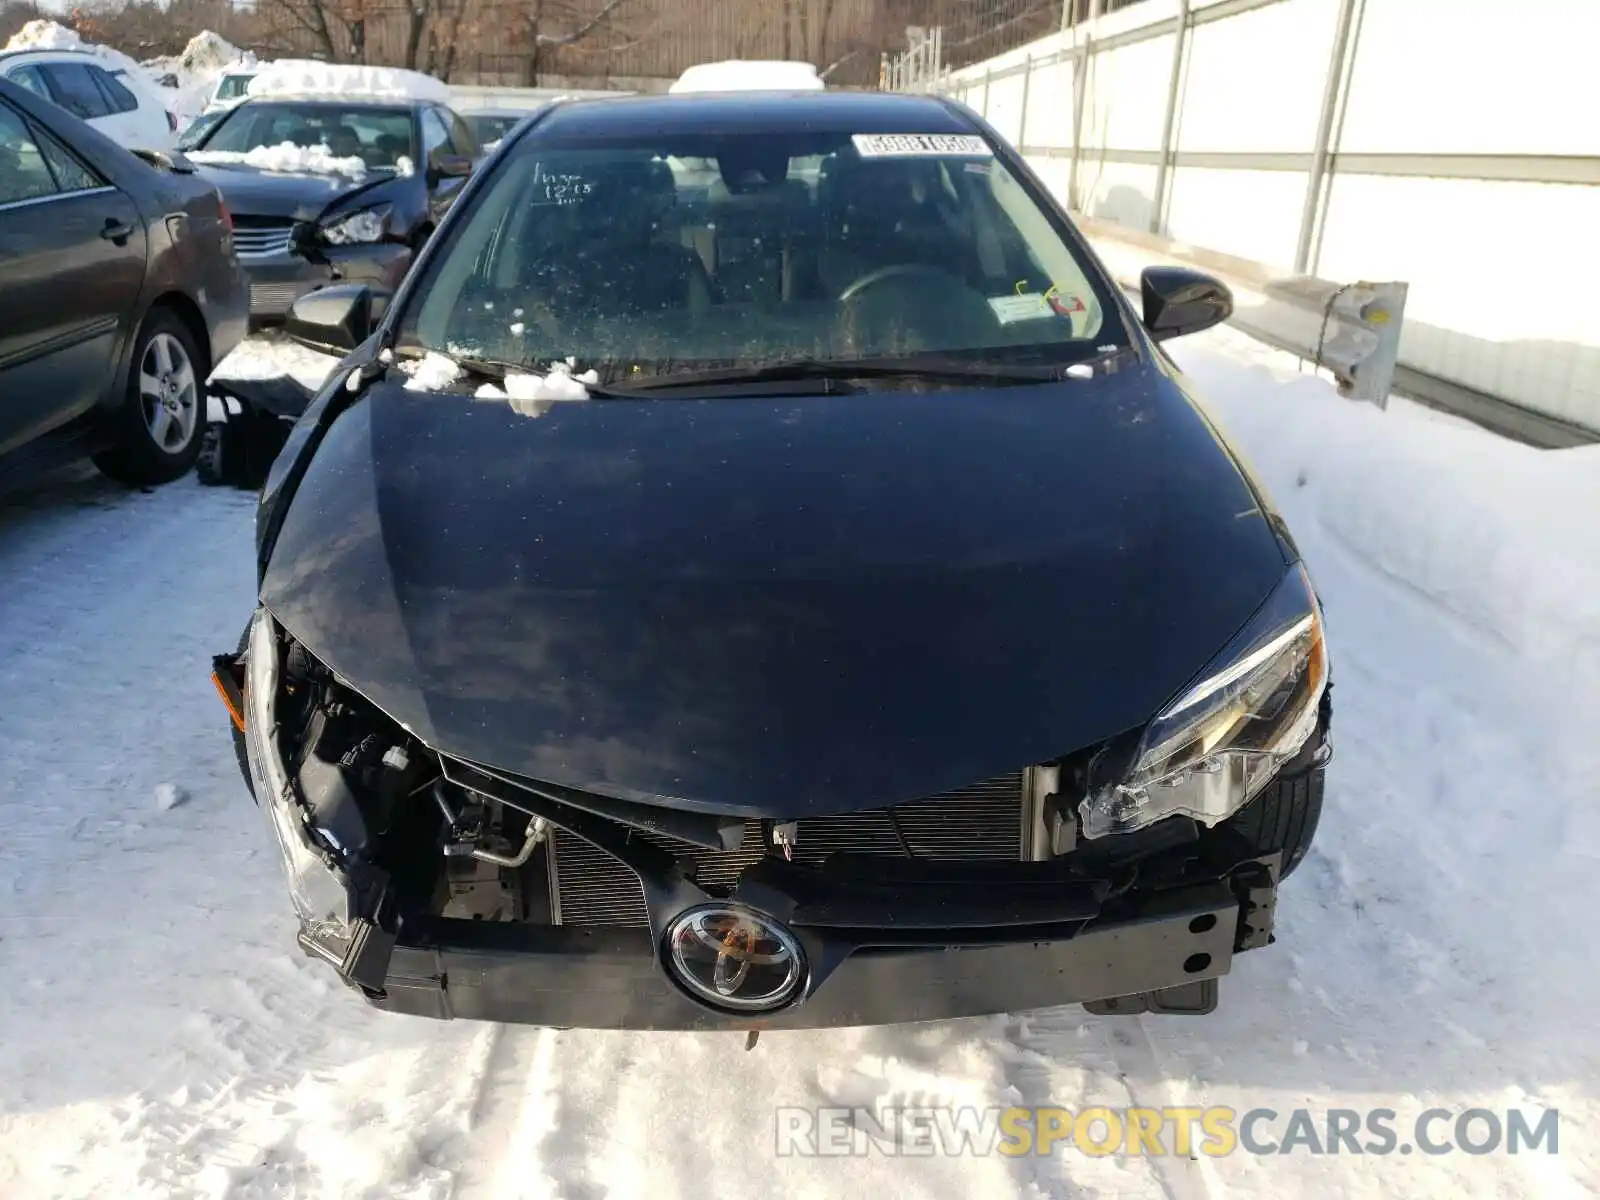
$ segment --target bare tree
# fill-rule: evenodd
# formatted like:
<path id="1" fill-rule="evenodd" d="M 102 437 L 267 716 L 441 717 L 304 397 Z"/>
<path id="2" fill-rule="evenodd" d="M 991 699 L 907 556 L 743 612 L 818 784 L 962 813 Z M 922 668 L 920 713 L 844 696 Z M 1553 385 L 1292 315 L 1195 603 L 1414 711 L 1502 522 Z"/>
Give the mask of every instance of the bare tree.
<path id="1" fill-rule="evenodd" d="M 521 0 L 518 10 L 518 22 L 512 40 L 521 54 L 524 80 L 529 87 L 536 85 L 547 54 L 577 45 L 607 26 L 617 12 L 631 0 Z"/>

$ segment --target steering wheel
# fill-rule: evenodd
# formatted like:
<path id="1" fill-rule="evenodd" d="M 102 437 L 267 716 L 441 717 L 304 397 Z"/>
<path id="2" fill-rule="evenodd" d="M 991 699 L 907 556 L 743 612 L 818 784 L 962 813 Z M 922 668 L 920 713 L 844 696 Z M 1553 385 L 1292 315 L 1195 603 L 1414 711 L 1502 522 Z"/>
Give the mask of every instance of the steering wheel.
<path id="1" fill-rule="evenodd" d="M 955 282 L 967 286 L 948 271 L 927 264 L 905 263 L 890 265 L 873 270 L 857 278 L 840 292 L 838 299 L 842 301 L 851 300 L 864 291 L 887 281 L 899 278 L 918 277 L 936 278 L 946 283 Z"/>

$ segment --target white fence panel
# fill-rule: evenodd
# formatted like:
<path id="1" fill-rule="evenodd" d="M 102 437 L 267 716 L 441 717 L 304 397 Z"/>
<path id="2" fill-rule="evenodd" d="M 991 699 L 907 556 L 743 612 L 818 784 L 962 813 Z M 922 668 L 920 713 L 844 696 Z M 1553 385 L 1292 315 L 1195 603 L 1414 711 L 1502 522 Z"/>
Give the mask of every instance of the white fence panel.
<path id="1" fill-rule="evenodd" d="M 1600 435 L 1600 322 L 1592 319 L 1588 264 L 1600 213 L 1600 120 L 1596 119 L 1593 49 L 1600 44 L 1600 0 L 1231 0 L 1147 0 L 944 77 L 941 89 L 986 114 L 1003 134 L 1027 149 L 1031 164 L 1057 196 L 1088 216 L 1291 272 L 1328 279 L 1404 279 L 1410 288 L 1400 360 L 1410 389 L 1477 416 L 1500 409 L 1526 437 L 1558 442 L 1581 430 Z"/>

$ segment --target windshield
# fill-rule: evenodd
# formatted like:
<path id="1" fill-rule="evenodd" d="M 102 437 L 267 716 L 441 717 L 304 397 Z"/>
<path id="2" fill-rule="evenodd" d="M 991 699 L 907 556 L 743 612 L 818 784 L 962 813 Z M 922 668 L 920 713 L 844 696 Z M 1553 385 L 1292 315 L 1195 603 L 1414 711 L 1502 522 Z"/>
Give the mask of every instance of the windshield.
<path id="1" fill-rule="evenodd" d="M 215 98 L 219 100 L 231 100 L 240 98 L 246 95 L 253 75 L 247 74 L 234 74 L 223 77 L 216 90 Z"/>
<path id="2" fill-rule="evenodd" d="M 480 145 L 486 146 L 501 139 L 521 120 L 523 115 L 468 113 L 462 116 Z"/>
<path id="3" fill-rule="evenodd" d="M 200 114 L 186 127 L 177 142 L 177 149 L 184 151 L 192 150 L 200 145 L 207 134 L 224 116 L 224 112 L 210 112 Z"/>
<path id="4" fill-rule="evenodd" d="M 359 159 L 369 169 L 395 168 L 402 157 L 415 161 L 411 115 L 408 109 L 316 103 L 249 102 L 227 112 L 198 143 L 205 153 L 228 155 L 275 148 L 287 143 L 306 151 L 324 147 L 334 159 Z"/>
<path id="5" fill-rule="evenodd" d="M 570 357 L 610 378 L 704 368 L 756 368 L 790 360 L 820 361 L 927 354 L 1009 362 L 1072 362 L 1128 343 L 1103 286 L 1025 187 L 978 136 L 803 133 L 710 136 L 570 147 L 525 137 L 450 231 L 401 317 L 400 346 L 530 369 Z"/>

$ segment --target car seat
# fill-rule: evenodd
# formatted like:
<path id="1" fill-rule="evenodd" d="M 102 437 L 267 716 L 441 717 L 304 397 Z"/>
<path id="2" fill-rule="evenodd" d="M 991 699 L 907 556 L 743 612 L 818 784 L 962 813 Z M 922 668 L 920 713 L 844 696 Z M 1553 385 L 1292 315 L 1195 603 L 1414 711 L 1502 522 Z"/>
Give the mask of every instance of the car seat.
<path id="1" fill-rule="evenodd" d="M 337 157 L 357 157 L 365 159 L 364 148 L 360 138 L 353 130 L 341 124 L 334 126 L 327 130 L 325 140 L 332 154 Z"/>
<path id="2" fill-rule="evenodd" d="M 964 277 L 966 265 L 950 257 L 960 243 L 949 235 L 949 226 L 939 210 L 939 164 L 908 159 L 864 160 L 850 154 L 825 160 L 818 189 L 822 239 L 817 255 L 817 273 L 827 294 L 837 297 L 849 286 L 874 271 L 897 265 L 914 265 L 940 268 Z"/>

